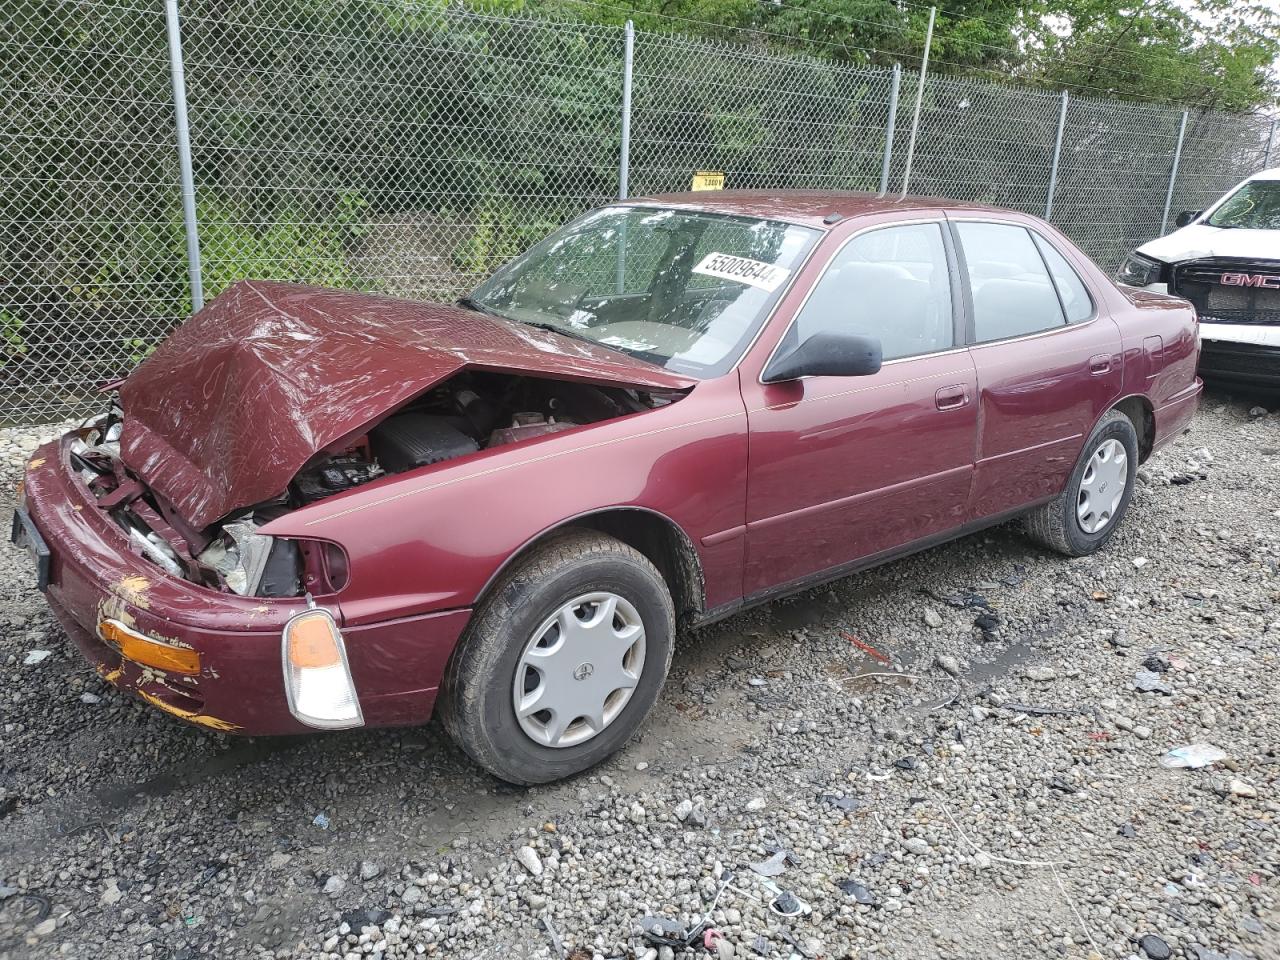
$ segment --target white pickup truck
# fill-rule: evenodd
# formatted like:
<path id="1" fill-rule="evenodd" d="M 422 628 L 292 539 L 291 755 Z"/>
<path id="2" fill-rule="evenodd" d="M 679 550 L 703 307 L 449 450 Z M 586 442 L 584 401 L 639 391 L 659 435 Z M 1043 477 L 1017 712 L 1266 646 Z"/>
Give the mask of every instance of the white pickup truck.
<path id="1" fill-rule="evenodd" d="M 1121 283 L 1182 296 L 1193 303 L 1199 316 L 1202 347 L 1199 372 L 1203 377 L 1235 385 L 1280 389 L 1280 167 L 1253 174 L 1205 211 L 1180 213 L 1176 220 L 1179 230 L 1141 246 L 1129 255 L 1116 276 Z"/>

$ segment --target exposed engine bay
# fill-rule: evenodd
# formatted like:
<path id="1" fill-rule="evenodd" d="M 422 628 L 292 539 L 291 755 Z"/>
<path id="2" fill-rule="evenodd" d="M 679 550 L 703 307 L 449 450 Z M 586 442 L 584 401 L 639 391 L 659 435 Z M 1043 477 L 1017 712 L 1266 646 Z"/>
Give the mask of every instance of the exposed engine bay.
<path id="1" fill-rule="evenodd" d="M 71 449 L 72 464 L 100 504 L 126 532 L 135 550 L 171 574 L 208 587 L 247 596 L 280 597 L 333 593 L 346 582 L 346 557 L 337 545 L 321 541 L 287 540 L 260 535 L 256 530 L 289 511 L 350 490 L 388 475 L 403 473 L 495 447 L 516 444 L 584 425 L 651 409 L 678 400 L 682 393 L 658 393 L 525 376 L 465 371 L 396 410 L 363 433 L 316 454 L 276 498 L 233 513 L 203 530 L 192 529 L 164 498 L 141 483 L 120 461 L 120 436 L 127 425 L 118 406 L 81 432 Z"/>

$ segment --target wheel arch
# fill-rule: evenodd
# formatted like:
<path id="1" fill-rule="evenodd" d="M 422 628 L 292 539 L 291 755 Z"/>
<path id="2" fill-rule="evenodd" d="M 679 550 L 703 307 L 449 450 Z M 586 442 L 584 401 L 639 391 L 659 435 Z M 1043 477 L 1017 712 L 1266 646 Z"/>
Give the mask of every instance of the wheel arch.
<path id="1" fill-rule="evenodd" d="M 1150 456 L 1153 450 L 1156 433 L 1156 427 L 1153 406 L 1148 398 L 1141 394 L 1133 394 L 1118 401 L 1110 407 L 1108 411 L 1115 410 L 1125 415 L 1133 425 L 1138 437 L 1139 463 L 1144 463 Z"/>
<path id="2" fill-rule="evenodd" d="M 612 536 L 642 553 L 660 572 L 671 594 L 678 624 L 695 618 L 705 610 L 705 585 L 701 560 L 689 536 L 674 520 L 650 508 L 635 506 L 611 506 L 588 511 L 563 520 L 535 534 L 509 555 L 490 576 L 476 597 L 475 606 L 480 605 L 507 571 L 541 544 L 569 529 L 590 529 Z"/>

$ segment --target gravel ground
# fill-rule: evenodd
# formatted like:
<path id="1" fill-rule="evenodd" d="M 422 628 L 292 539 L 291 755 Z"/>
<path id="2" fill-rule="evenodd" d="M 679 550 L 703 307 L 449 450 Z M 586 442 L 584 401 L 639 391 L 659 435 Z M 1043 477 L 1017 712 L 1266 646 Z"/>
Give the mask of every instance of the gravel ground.
<path id="1" fill-rule="evenodd" d="M 1126 524 L 1102 555 L 1070 562 L 1035 549 L 1010 525 L 734 618 L 683 639 L 661 700 L 643 734 L 609 764 L 564 785 L 512 789 L 476 771 L 436 727 L 291 739 L 231 739 L 181 724 L 107 687 L 75 654 L 32 588 L 27 558 L 6 545 L 0 558 L 0 957 L 575 957 L 671 958 L 640 937 L 646 915 L 694 925 L 707 913 L 725 938 L 711 955 L 779 958 L 1280 957 L 1280 700 L 1273 672 L 1280 663 L 1280 414 L 1210 393 L 1192 432 L 1147 466 Z M 1159 763 L 1169 749 L 1198 742 L 1221 748 L 1227 758 L 1201 770 L 1167 769 Z M 0 432 L 5 492 L 39 430 Z M 770 912 L 771 885 L 808 911 L 790 919 Z"/>

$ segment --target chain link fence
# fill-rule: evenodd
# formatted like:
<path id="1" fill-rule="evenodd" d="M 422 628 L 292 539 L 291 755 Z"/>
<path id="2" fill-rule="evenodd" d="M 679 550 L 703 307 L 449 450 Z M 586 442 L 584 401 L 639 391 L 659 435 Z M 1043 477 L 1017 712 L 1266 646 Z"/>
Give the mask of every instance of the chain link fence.
<path id="1" fill-rule="evenodd" d="M 180 0 L 29 1 L 0 23 L 0 171 L 0 410 L 10 423 L 60 419 L 93 408 L 96 386 L 123 375 L 193 307 L 186 232 L 195 227 L 206 299 L 241 277 L 300 280 L 424 299 L 452 299 L 561 222 L 617 196 L 624 154 L 632 195 L 687 189 L 695 169 L 722 170 L 730 188 L 900 189 L 918 77 L 907 71 L 854 67 L 767 48 L 637 30 L 634 35 L 629 142 L 623 144 L 624 28 L 500 16 L 412 0 Z M 1044 215 L 1056 166 L 1052 220 L 1108 269 L 1136 245 L 1161 233 L 1165 210 L 1199 209 L 1264 162 L 1274 125 L 1263 117 L 1194 113 L 1182 138 L 1180 108 L 1073 98 L 1047 92 L 943 76 L 926 80 L 911 192 L 988 202 Z M 196 224 L 184 222 L 166 13 L 180 13 Z"/>

